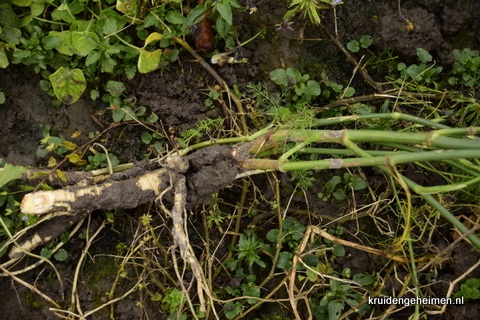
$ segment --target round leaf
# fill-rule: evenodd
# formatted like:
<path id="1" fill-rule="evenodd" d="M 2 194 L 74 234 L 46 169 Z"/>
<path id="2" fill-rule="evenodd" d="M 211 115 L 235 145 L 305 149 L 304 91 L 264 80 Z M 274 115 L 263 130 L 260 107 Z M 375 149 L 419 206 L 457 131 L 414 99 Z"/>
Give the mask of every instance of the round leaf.
<path id="1" fill-rule="evenodd" d="M 96 48 L 99 42 L 98 35 L 93 32 L 72 32 L 71 37 L 73 46 L 78 53 L 78 54 L 82 56 L 86 56 Z"/>
<path id="2" fill-rule="evenodd" d="M 82 70 L 78 69 L 66 70 L 62 67 L 49 77 L 53 87 L 54 92 L 56 96 L 62 103 L 67 104 L 72 104 L 77 101 L 86 89 L 86 81 Z"/>
<path id="3" fill-rule="evenodd" d="M 152 52 L 150 52 L 145 50 L 141 50 L 140 52 L 140 56 L 138 62 L 138 71 L 142 73 L 147 73 L 153 71 L 158 68 L 160 61 L 162 50 L 158 49 L 156 51 Z"/>
<path id="4" fill-rule="evenodd" d="M 417 54 L 421 62 L 426 63 L 431 62 L 433 59 L 431 55 L 430 55 L 428 51 L 422 48 L 416 48 Z"/>
<path id="5" fill-rule="evenodd" d="M 353 40 L 347 43 L 347 49 L 351 51 L 352 52 L 358 52 L 360 48 L 360 45 L 358 41 L 357 40 Z"/>

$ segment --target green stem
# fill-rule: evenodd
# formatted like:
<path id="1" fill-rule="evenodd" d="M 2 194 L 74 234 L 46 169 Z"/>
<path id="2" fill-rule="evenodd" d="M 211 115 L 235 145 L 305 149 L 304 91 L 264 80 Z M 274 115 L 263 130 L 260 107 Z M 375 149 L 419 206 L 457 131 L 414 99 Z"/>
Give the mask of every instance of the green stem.
<path id="1" fill-rule="evenodd" d="M 383 119 L 392 120 L 398 120 L 407 121 L 422 125 L 428 127 L 436 128 L 441 129 L 450 129 L 450 127 L 433 121 L 427 120 L 421 118 L 406 114 L 396 112 L 392 113 L 383 113 L 363 115 L 356 115 L 340 117 L 336 117 L 323 119 L 319 119 L 314 122 L 314 126 L 323 126 L 353 122 L 361 120 L 379 120 Z"/>

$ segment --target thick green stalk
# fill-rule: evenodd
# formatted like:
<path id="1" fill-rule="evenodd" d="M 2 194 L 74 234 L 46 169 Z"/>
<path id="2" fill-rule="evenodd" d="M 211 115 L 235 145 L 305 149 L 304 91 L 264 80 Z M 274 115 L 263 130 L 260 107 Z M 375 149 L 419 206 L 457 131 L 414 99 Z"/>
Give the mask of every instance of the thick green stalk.
<path id="1" fill-rule="evenodd" d="M 378 114 L 358 115 L 339 117 L 335 117 L 323 119 L 319 119 L 314 122 L 314 126 L 323 126 L 339 124 L 344 123 L 348 123 L 363 120 L 378 120 L 382 119 L 391 120 L 399 120 L 406 121 L 422 125 L 428 127 L 442 129 L 449 129 L 450 127 L 433 121 L 427 120 L 417 117 L 406 114 L 398 113 L 382 113 Z"/>

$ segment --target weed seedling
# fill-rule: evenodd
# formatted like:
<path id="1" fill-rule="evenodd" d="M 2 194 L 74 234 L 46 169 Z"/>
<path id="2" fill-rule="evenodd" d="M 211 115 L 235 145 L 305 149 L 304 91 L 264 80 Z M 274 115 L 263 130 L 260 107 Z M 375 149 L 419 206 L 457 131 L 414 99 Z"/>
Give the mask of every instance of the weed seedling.
<path id="1" fill-rule="evenodd" d="M 343 177 L 337 176 L 333 176 L 325 185 L 325 193 L 321 192 L 316 195 L 324 201 L 328 201 L 332 196 L 337 200 L 344 200 L 346 196 L 346 191 L 351 190 L 361 190 L 365 189 L 367 185 L 365 181 L 360 176 L 352 175 L 348 173 L 344 173 Z"/>

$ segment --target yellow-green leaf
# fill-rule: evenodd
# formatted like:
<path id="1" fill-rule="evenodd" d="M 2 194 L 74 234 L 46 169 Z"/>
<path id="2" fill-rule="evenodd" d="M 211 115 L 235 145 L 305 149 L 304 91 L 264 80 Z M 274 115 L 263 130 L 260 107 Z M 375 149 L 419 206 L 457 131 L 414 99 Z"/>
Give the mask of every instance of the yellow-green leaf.
<path id="1" fill-rule="evenodd" d="M 149 44 L 152 42 L 160 40 L 163 38 L 163 35 L 160 34 L 156 32 L 152 32 L 154 33 L 149 34 L 145 42 L 144 48 Z"/>
<path id="2" fill-rule="evenodd" d="M 77 146 L 75 143 L 67 141 L 63 141 L 65 142 L 62 142 L 62 145 L 69 150 L 74 150 L 78 147 Z"/>
<path id="3" fill-rule="evenodd" d="M 68 179 L 67 178 L 64 172 L 60 170 L 57 169 L 56 172 L 57 177 L 61 179 L 64 183 L 66 183 Z"/>
<path id="4" fill-rule="evenodd" d="M 14 4 L 21 7 L 25 7 L 30 6 L 30 4 L 33 2 L 30 0 L 12 0 L 12 4 Z"/>
<path id="5" fill-rule="evenodd" d="M 66 70 L 62 67 L 53 74 L 49 76 L 55 94 L 58 99 L 65 104 L 72 104 L 77 101 L 86 89 L 86 81 L 82 70 L 78 69 Z"/>
<path id="6" fill-rule="evenodd" d="M 147 51 L 142 49 L 141 51 L 140 49 L 140 54 L 138 62 L 138 68 L 139 72 L 143 73 L 147 73 L 153 71 L 159 67 L 161 54 L 162 54 L 162 50 L 158 49 L 156 51 L 152 52 Z"/>
<path id="7" fill-rule="evenodd" d="M 79 155 L 77 154 L 69 154 L 71 155 L 67 155 L 66 157 L 69 161 L 70 162 L 74 164 L 78 163 L 80 160 L 81 159 Z"/>
<path id="8" fill-rule="evenodd" d="M 61 32 L 55 31 L 51 31 L 50 30 L 49 35 L 58 37 L 62 39 L 62 42 L 54 48 L 58 51 L 58 52 L 65 55 L 71 56 L 73 55 L 72 46 L 71 42 L 70 37 L 71 32 L 68 30 L 66 31 Z"/>

